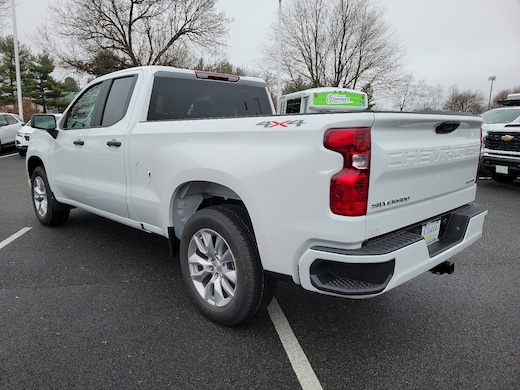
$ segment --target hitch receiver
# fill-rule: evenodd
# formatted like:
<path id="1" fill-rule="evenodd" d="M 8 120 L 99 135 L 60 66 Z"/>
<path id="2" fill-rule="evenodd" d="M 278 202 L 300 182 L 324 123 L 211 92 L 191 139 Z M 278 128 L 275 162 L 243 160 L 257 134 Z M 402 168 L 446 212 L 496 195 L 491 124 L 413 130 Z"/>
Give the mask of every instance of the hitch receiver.
<path id="1" fill-rule="evenodd" d="M 454 264 L 453 262 L 446 261 L 442 263 L 441 263 L 435 267 L 430 270 L 430 272 L 431 272 L 438 275 L 446 274 L 452 274 L 454 271 Z"/>

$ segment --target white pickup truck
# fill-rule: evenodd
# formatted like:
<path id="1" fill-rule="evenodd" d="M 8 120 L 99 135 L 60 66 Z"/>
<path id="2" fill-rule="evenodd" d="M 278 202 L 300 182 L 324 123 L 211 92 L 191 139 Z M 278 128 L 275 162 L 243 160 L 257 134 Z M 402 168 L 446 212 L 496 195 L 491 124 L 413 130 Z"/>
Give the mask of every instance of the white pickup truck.
<path id="1" fill-rule="evenodd" d="M 140 67 L 113 73 L 92 81 L 69 106 L 57 125 L 53 116 L 35 115 L 32 126 L 46 130 L 34 132 L 27 154 L 26 166 L 36 216 L 43 225 L 65 224 L 71 209 L 77 207 L 143 231 L 167 236 L 173 250 L 178 248 L 182 272 L 189 294 L 200 310 L 211 319 L 225 325 L 237 325 L 267 306 L 273 296 L 277 278 L 284 277 L 312 292 L 352 298 L 375 297 L 429 270 L 436 273 L 451 273 L 454 265 L 447 260 L 480 238 L 487 209 L 474 203 L 480 148 L 481 117 L 456 114 L 357 111 L 344 113 L 276 115 L 264 82 L 259 79 L 161 67 Z"/>
<path id="2" fill-rule="evenodd" d="M 485 112 L 481 115 L 483 119 L 484 123 L 482 128 L 483 132 L 483 149 L 481 161 L 481 173 L 485 175 L 489 175 L 496 181 L 506 183 L 510 183 L 516 180 L 520 174 L 520 93 L 512 93 L 507 96 L 507 99 L 499 102 L 503 107 L 495 108 Z"/>

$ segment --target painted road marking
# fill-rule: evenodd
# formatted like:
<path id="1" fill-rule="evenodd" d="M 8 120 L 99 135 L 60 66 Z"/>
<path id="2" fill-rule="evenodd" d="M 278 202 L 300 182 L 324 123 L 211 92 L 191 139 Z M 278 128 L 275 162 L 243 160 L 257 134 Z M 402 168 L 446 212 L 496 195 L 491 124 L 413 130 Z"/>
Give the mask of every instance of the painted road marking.
<path id="1" fill-rule="evenodd" d="M 23 228 L 16 233 L 12 235 L 0 243 L 0 249 L 4 248 L 6 246 L 10 243 L 12 242 L 26 233 L 33 228 L 29 227 L 26 227 L 24 228 Z"/>
<path id="2" fill-rule="evenodd" d="M 269 314 L 284 348 L 303 390 L 320 390 L 322 387 L 314 371 L 298 341 L 287 319 L 275 298 L 274 297 L 268 308 Z"/>
<path id="3" fill-rule="evenodd" d="M 16 156 L 19 154 L 17 153 L 12 153 L 14 154 L 9 154 L 2 156 L 0 156 L 0 159 L 9 157 Z"/>

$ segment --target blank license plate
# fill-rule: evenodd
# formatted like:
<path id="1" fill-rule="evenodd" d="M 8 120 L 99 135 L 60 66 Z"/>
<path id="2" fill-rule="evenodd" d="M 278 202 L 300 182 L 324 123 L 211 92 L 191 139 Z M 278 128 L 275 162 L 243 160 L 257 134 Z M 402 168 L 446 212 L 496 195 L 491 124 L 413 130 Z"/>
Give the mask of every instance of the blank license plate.
<path id="1" fill-rule="evenodd" d="M 438 241 L 440 228 L 441 220 L 437 220 L 435 221 L 429 222 L 426 224 L 422 226 L 422 235 L 425 240 L 426 240 L 426 244 L 428 245 L 434 242 Z"/>
<path id="2" fill-rule="evenodd" d="M 495 172 L 501 174 L 506 174 L 506 176 L 509 172 L 508 171 L 508 166 L 496 165 L 495 168 Z"/>

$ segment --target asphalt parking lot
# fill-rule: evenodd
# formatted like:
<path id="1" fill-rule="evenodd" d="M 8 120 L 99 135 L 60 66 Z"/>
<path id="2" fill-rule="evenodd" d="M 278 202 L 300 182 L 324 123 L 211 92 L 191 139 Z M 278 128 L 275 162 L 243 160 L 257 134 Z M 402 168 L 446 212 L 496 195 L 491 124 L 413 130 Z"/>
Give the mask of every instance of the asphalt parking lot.
<path id="1" fill-rule="evenodd" d="M 479 181 L 477 200 L 489 208 L 484 238 L 455 258 L 455 274 L 439 276 L 427 273 L 376 299 L 357 301 L 321 296 L 284 282 L 279 283 L 274 304 L 241 328 L 221 327 L 207 320 L 192 307 L 184 290 L 177 257 L 171 258 L 166 239 L 129 228 L 79 210 L 73 210 L 65 227 L 48 228 L 39 224 L 34 216 L 22 158 L 12 153 L 2 153 L 0 163 L 0 389 L 7 389 L 334 389 L 518 389 L 520 381 L 520 210 L 520 180 L 508 185 L 486 180 Z"/>

